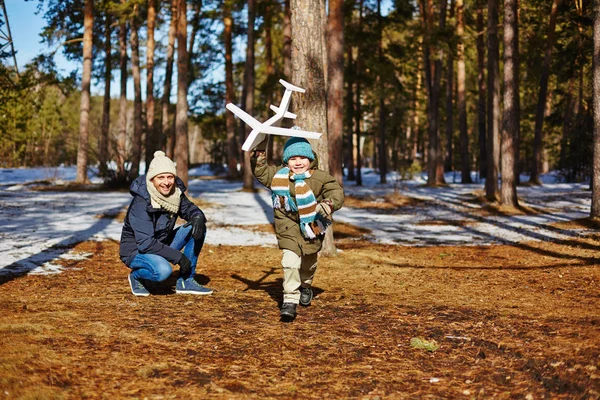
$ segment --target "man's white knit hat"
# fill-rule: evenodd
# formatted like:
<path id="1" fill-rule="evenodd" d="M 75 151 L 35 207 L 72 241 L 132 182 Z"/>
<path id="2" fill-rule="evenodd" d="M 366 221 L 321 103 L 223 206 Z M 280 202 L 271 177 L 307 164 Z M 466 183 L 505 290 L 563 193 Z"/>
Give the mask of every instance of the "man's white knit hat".
<path id="1" fill-rule="evenodd" d="M 172 160 L 167 157 L 164 152 L 159 150 L 154 153 L 154 157 L 150 164 L 147 174 L 147 179 L 150 180 L 156 176 L 163 173 L 170 173 L 176 176 L 176 169 L 175 165 Z"/>

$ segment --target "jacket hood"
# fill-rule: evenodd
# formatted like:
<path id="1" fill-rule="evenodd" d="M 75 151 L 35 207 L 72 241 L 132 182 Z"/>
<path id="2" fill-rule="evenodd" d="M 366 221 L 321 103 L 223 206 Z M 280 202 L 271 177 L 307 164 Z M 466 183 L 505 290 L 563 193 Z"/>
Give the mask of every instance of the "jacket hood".
<path id="1" fill-rule="evenodd" d="M 150 196 L 147 188 L 146 181 L 146 174 L 138 177 L 131 183 L 130 188 L 130 193 L 133 195 L 139 195 L 150 203 Z M 186 186 L 180 178 L 176 176 L 175 179 L 175 183 L 183 194 L 186 190 Z"/>

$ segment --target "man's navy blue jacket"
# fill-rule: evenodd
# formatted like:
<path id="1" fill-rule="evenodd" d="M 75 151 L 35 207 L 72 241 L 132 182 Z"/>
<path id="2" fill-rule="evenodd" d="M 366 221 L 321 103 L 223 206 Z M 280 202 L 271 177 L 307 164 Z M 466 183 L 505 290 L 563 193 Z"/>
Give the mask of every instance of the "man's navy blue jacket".
<path id="1" fill-rule="evenodd" d="M 128 209 L 125 219 L 120 242 L 120 258 L 128 266 L 138 253 L 144 254 L 155 254 L 161 256 L 173 264 L 177 264 L 182 256 L 182 252 L 167 245 L 174 238 L 174 228 L 178 216 L 189 222 L 198 212 L 204 216 L 201 210 L 184 195 L 186 188 L 181 178 L 175 177 L 175 183 L 182 193 L 179 211 L 177 215 L 160 208 L 153 208 L 146 184 L 146 175 L 139 177 L 132 182 L 130 189 L 133 199 Z"/>

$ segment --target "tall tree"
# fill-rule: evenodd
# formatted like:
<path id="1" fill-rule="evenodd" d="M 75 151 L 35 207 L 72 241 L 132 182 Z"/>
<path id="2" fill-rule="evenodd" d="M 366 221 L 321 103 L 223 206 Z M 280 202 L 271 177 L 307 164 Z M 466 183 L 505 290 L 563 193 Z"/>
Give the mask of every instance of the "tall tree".
<path id="1" fill-rule="evenodd" d="M 327 108 L 328 133 L 329 149 L 329 168 L 330 172 L 341 185 L 343 182 L 342 159 L 344 120 L 343 108 L 344 77 L 344 0 L 329 0 L 329 7 L 327 39 L 328 47 L 328 57 Z"/>
<path id="2" fill-rule="evenodd" d="M 502 126 L 502 170 L 501 203 L 513 207 L 518 206 L 515 172 L 515 160 L 517 149 L 517 141 L 520 123 L 519 116 L 519 65 L 518 34 L 519 30 L 518 21 L 518 0 L 504 0 L 504 84 L 504 106 Z"/>
<path id="3" fill-rule="evenodd" d="M 592 182 L 592 194 L 591 217 L 596 218 L 600 218 L 600 0 L 593 0 L 593 62 L 592 66 L 593 70 L 593 114 L 594 124 L 593 139 L 594 146 Z"/>
<path id="4" fill-rule="evenodd" d="M 87 183 L 88 179 L 87 175 L 88 151 L 89 124 L 90 102 L 91 93 L 90 93 L 92 65 L 93 19 L 94 21 L 93 12 L 94 7 L 93 0 L 85 0 L 84 11 L 84 27 L 83 50 L 83 64 L 82 87 L 80 111 L 79 140 L 77 155 L 77 169 L 76 182 L 81 183 Z"/>
<path id="5" fill-rule="evenodd" d="M 542 170 L 543 136 L 543 121 L 546 108 L 548 84 L 550 72 L 552 53 L 554 46 L 554 40 L 556 23 L 558 12 L 558 7 L 562 0 L 553 0 L 550 16 L 550 20 L 547 32 L 545 53 L 541 72 L 538 101 L 536 112 L 534 134 L 533 159 L 532 168 L 529 183 L 535 185 L 541 185 L 540 174 Z"/>
<path id="6" fill-rule="evenodd" d="M 141 73 L 139 57 L 139 28 L 138 24 L 139 12 L 139 6 L 134 3 L 133 12 L 130 22 L 131 31 L 130 35 L 131 57 L 131 61 L 134 92 L 134 117 L 131 159 L 131 168 L 129 172 L 131 180 L 135 179 L 140 173 L 139 169 L 142 153 L 142 137 L 143 131 L 142 108 L 141 79 Z"/>
<path id="7" fill-rule="evenodd" d="M 118 180 L 123 182 L 127 180 L 127 172 L 125 168 L 125 163 L 127 156 L 126 142 L 127 122 L 127 84 L 128 76 L 127 33 L 127 19 L 121 14 L 119 22 L 119 53 L 120 87 L 119 110 L 118 129 L 117 152 L 117 172 Z M 121 0 L 121 6 L 125 4 L 126 0 Z"/>
<path id="8" fill-rule="evenodd" d="M 244 88 L 242 98 L 244 102 L 243 107 L 248 114 L 253 115 L 254 111 L 255 74 L 255 31 L 254 27 L 255 23 L 255 0 L 247 0 L 248 14 L 248 25 L 247 36 L 246 59 L 244 74 Z M 253 178 L 250 162 L 250 152 L 243 152 L 243 189 L 247 191 L 254 191 L 254 176 Z M 241 133 L 240 142 L 243 143 L 248 135 L 250 128 L 241 120 Z"/>
<path id="9" fill-rule="evenodd" d="M 385 96 L 386 96 L 384 84 L 383 69 L 384 60 L 383 51 L 383 18 L 381 12 L 381 0 L 377 0 L 377 16 L 378 22 L 377 26 L 378 36 L 378 64 L 381 69 L 378 75 L 379 87 L 378 86 L 379 108 L 379 159 L 380 183 L 385 184 L 387 175 L 387 154 L 386 131 L 386 117 Z"/>
<path id="10" fill-rule="evenodd" d="M 346 86 L 347 87 L 346 100 L 346 146 L 345 163 L 347 171 L 347 179 L 350 181 L 355 181 L 356 179 L 355 173 L 353 136 L 354 132 L 353 126 L 354 120 L 354 76 L 353 72 L 355 68 L 352 51 L 353 49 L 351 45 L 347 44 L 346 46 L 348 78 Z"/>
<path id="11" fill-rule="evenodd" d="M 325 68 L 326 50 L 324 45 L 325 31 L 324 17 L 325 4 L 324 0 L 291 0 L 291 28 L 294 35 L 294 44 L 292 48 L 292 81 L 297 85 L 305 89 L 306 94 L 292 97 L 294 109 L 298 116 L 297 123 L 301 128 L 309 131 L 322 132 L 323 135 L 316 145 L 316 151 L 319 158 L 320 169 L 328 170 L 327 103 L 327 93 L 325 83 Z M 322 251 L 322 255 L 333 255 L 336 251 L 333 239 L 332 229 L 328 229 Z"/>
<path id="12" fill-rule="evenodd" d="M 498 5 L 497 0 L 488 0 L 488 66 L 487 70 L 488 74 L 487 85 L 488 92 L 487 99 L 488 118 L 487 141 L 487 173 L 485 186 L 486 198 L 490 201 L 498 201 L 498 191 L 500 136 L 500 95 L 499 62 L 498 21 Z"/>
<path id="13" fill-rule="evenodd" d="M 423 44 L 424 60 L 425 78 L 428 97 L 428 134 L 429 138 L 428 159 L 428 164 L 427 168 L 428 174 L 427 186 L 435 186 L 444 183 L 443 170 L 443 153 L 441 153 L 441 147 L 439 133 L 439 110 L 440 92 L 441 70 L 444 53 L 442 46 L 438 44 L 438 53 L 432 66 L 431 57 L 432 41 L 434 35 L 433 10 L 433 0 L 421 0 L 419 4 L 421 11 L 421 20 L 424 31 L 424 40 Z M 447 0 L 440 0 L 439 7 L 439 31 L 445 28 Z"/>
<path id="14" fill-rule="evenodd" d="M 154 80 L 154 67 L 155 37 L 156 13 L 157 13 L 155 0 L 147 0 L 147 33 L 146 56 L 146 128 L 145 155 L 146 169 L 149 168 L 150 162 L 152 161 L 154 152 L 158 147 L 154 123 L 155 115 Z"/>
<path id="15" fill-rule="evenodd" d="M 362 111 L 361 101 L 362 91 L 362 87 L 361 83 L 363 71 L 363 42 L 359 40 L 356 52 L 355 72 L 354 74 L 356 87 L 354 104 L 355 130 L 356 156 L 356 186 L 362 186 L 362 156 L 361 133 Z M 358 26 L 357 28 L 359 37 L 362 37 L 363 25 L 363 18 L 364 0 L 359 0 L 358 22 Z"/>
<path id="16" fill-rule="evenodd" d="M 99 140 L 99 175 L 103 177 L 108 177 L 109 145 L 110 111 L 110 96 L 112 76 L 112 25 L 113 19 L 111 14 L 108 11 L 105 16 L 104 26 L 105 30 L 105 36 L 104 51 L 105 55 L 104 76 L 104 90 L 101 133 Z"/>
<path id="17" fill-rule="evenodd" d="M 177 10 L 178 19 L 177 30 L 177 78 L 178 82 L 177 95 L 177 101 L 175 121 L 175 126 L 176 148 L 175 154 L 177 174 L 186 186 L 188 182 L 189 154 L 188 131 L 188 103 L 187 99 L 188 91 L 188 71 L 187 34 L 187 11 L 186 0 L 179 0 Z"/>
<path id="18" fill-rule="evenodd" d="M 231 1 L 225 0 L 223 8 L 224 35 L 225 61 L 225 84 L 226 88 L 225 99 L 226 103 L 234 103 L 235 99 L 234 94 L 233 69 L 233 22 L 231 6 Z M 227 156 L 228 172 L 228 176 L 231 180 L 237 176 L 238 153 L 237 144 L 235 137 L 235 116 L 231 113 L 226 113 Z"/>
<path id="19" fill-rule="evenodd" d="M 175 134 L 172 123 L 169 117 L 170 99 L 172 87 L 172 81 L 174 61 L 175 45 L 177 29 L 177 16 L 178 0 L 171 0 L 171 18 L 168 33 L 168 37 L 165 72 L 162 101 L 161 103 L 162 111 L 162 137 L 160 141 L 161 147 L 164 145 L 166 155 L 172 159 L 174 158 L 175 144 Z"/>
<path id="20" fill-rule="evenodd" d="M 458 41 L 457 46 L 457 103 L 459 118 L 461 169 L 461 183 L 472 183 L 471 175 L 470 160 L 468 145 L 469 140 L 467 126 L 466 93 L 466 74 L 464 48 L 464 0 L 456 0 L 456 7 L 457 27 L 456 29 Z"/>
<path id="21" fill-rule="evenodd" d="M 454 162 L 453 157 L 454 106 L 454 101 L 453 97 L 454 89 L 454 65 L 455 55 L 451 46 L 448 51 L 446 74 L 447 76 L 446 85 L 446 148 L 444 162 L 444 170 L 448 172 L 452 171 Z M 450 0 L 450 21 L 454 17 L 455 7 L 455 0 Z M 453 35 L 454 32 L 448 32 L 448 36 Z M 448 29 L 452 29 L 451 24 Z"/>
<path id="22" fill-rule="evenodd" d="M 479 177 L 487 177 L 487 139 L 486 116 L 486 89 L 485 84 L 486 80 L 485 73 L 485 56 L 484 23 L 483 12 L 484 0 L 477 0 L 476 5 L 476 25 L 477 37 L 476 41 L 477 55 L 477 84 L 478 90 L 477 113 L 477 126 L 479 150 Z"/>

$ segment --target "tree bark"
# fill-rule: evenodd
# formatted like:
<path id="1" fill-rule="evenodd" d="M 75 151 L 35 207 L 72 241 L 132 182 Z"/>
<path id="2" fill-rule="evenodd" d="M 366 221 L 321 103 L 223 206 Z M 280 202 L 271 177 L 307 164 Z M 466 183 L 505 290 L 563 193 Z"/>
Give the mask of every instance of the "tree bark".
<path id="1" fill-rule="evenodd" d="M 175 126 L 176 146 L 176 150 L 175 154 L 177 175 L 184 183 L 187 187 L 188 181 L 189 154 L 188 131 L 188 103 L 187 99 L 188 89 L 188 66 L 189 64 L 187 50 L 187 13 L 186 0 L 179 0 L 177 10 L 178 19 L 177 28 L 177 73 L 178 78 L 176 116 Z"/>
<path id="2" fill-rule="evenodd" d="M 362 90 L 361 81 L 363 65 L 362 52 L 362 46 L 360 42 L 357 47 L 355 79 L 356 79 L 355 108 L 354 116 L 355 118 L 356 164 L 356 186 L 362 186 L 362 156 L 361 133 L 362 112 L 361 101 Z M 363 10 L 364 0 L 359 0 L 359 19 L 358 26 L 359 38 L 362 34 L 363 24 Z"/>
<path id="3" fill-rule="evenodd" d="M 169 118 L 170 98 L 172 86 L 172 81 L 177 23 L 177 6 L 178 0 L 171 0 L 171 19 L 169 27 L 166 60 L 165 78 L 163 91 L 162 104 L 162 130 L 161 149 L 164 144 L 166 156 L 172 159 L 174 158 L 175 140 L 173 125 Z"/>
<path id="4" fill-rule="evenodd" d="M 516 140 L 519 130 L 519 65 L 518 42 L 518 0 L 504 0 L 504 108 L 502 128 L 502 170 L 501 203 L 508 206 L 518 207 L 515 171 L 515 167 Z"/>
<path id="5" fill-rule="evenodd" d="M 593 41 L 594 45 L 593 52 L 593 114 L 594 122 L 593 143 L 594 141 L 593 156 L 592 191 L 591 213 L 591 217 L 596 218 L 600 218 L 600 0 L 593 0 Z"/>
<path id="6" fill-rule="evenodd" d="M 132 152 L 131 159 L 132 165 L 129 174 L 132 181 L 140 174 L 140 164 L 142 152 L 142 136 L 143 132 L 142 109 L 141 76 L 139 57 L 138 15 L 138 5 L 134 5 L 134 14 L 130 21 L 131 29 L 130 39 L 132 72 L 134 87 L 134 127 L 132 141 Z"/>
<path id="7" fill-rule="evenodd" d="M 112 76 L 112 43 L 111 39 L 112 35 L 112 18 L 107 13 L 105 23 L 105 44 L 104 51 L 105 55 L 104 88 L 103 107 L 102 116 L 101 135 L 99 141 L 99 175 L 102 177 L 108 177 L 109 145 L 110 111 L 110 96 Z"/>
<path id="8" fill-rule="evenodd" d="M 232 38 L 233 34 L 233 20 L 231 14 L 231 1 L 225 0 L 223 8 L 224 34 L 225 60 L 225 68 L 226 104 L 235 102 L 233 76 L 233 64 L 232 60 L 233 52 Z M 229 111 L 226 115 L 227 153 L 228 175 L 230 179 L 237 177 L 238 149 L 235 132 L 235 126 L 236 124 L 234 115 Z"/>
<path id="9" fill-rule="evenodd" d="M 485 50 L 483 8 L 483 0 L 477 0 L 476 25 L 477 37 L 476 41 L 477 53 L 477 73 L 478 91 L 477 114 L 477 125 L 479 149 L 479 177 L 487 177 L 487 139 L 486 116 L 486 93 L 485 58 Z"/>
<path id="10" fill-rule="evenodd" d="M 351 182 L 356 180 L 355 172 L 354 153 L 354 142 L 353 138 L 354 132 L 354 88 L 354 76 L 353 72 L 354 64 L 352 50 L 352 46 L 347 45 L 346 51 L 348 60 L 348 74 L 346 100 L 346 131 L 347 151 L 345 155 L 346 159 L 345 163 L 347 172 L 347 179 Z"/>
<path id="11" fill-rule="evenodd" d="M 447 65 L 446 100 L 446 148 L 444 160 L 444 171 L 448 172 L 452 171 L 454 167 L 453 146 L 454 110 L 453 104 L 454 84 L 454 61 L 455 55 L 451 49 L 449 49 L 447 61 Z M 455 6 L 455 0 L 450 0 L 450 19 L 454 18 Z"/>
<path id="12" fill-rule="evenodd" d="M 119 27 L 120 74 L 120 89 L 118 130 L 117 153 L 117 171 L 118 181 L 122 182 L 126 181 L 127 172 L 125 168 L 125 163 L 127 152 L 126 146 L 127 116 L 127 90 L 128 70 L 127 66 L 128 62 L 127 49 L 127 30 L 126 19 L 121 19 Z M 121 4 L 124 4 L 126 0 L 121 0 Z"/>
<path id="13" fill-rule="evenodd" d="M 542 165 L 543 139 L 543 123 L 546 107 L 548 84 L 550 72 L 551 61 L 554 44 L 555 29 L 558 10 L 561 0 L 553 0 L 546 40 L 546 45 L 543 63 L 542 64 L 538 102 L 536 112 L 534 134 L 533 157 L 532 169 L 529 181 L 530 184 L 537 185 L 541 185 L 540 174 L 543 169 Z"/>
<path id="14" fill-rule="evenodd" d="M 343 182 L 343 176 L 342 165 L 344 118 L 343 108 L 344 92 L 344 0 L 330 0 L 329 5 L 328 28 L 328 57 L 327 108 L 328 137 L 329 145 L 329 169 L 331 174 L 342 186 Z"/>
<path id="15" fill-rule="evenodd" d="M 86 183 L 89 181 L 87 176 L 88 150 L 89 124 L 90 103 L 91 95 L 90 91 L 91 83 L 92 61 L 93 22 L 93 8 L 94 10 L 93 0 L 85 0 L 84 11 L 84 27 L 83 50 L 83 61 L 82 88 L 80 110 L 79 139 L 77 157 L 77 166 L 76 183 Z"/>
<path id="16" fill-rule="evenodd" d="M 457 103 L 459 118 L 461 169 L 461 183 L 472 183 L 471 174 L 469 149 L 468 146 L 469 141 L 467 125 L 466 94 L 466 76 L 464 46 L 464 0 L 456 0 L 457 29 L 458 42 L 457 47 Z"/>
<path id="17" fill-rule="evenodd" d="M 385 89 L 384 81 L 382 72 L 380 72 L 378 77 L 379 85 L 379 144 L 379 161 L 380 183 L 384 185 L 387 181 L 387 154 L 386 131 L 386 122 Z M 379 66 L 382 67 L 384 62 L 383 49 L 383 24 L 381 12 L 381 0 L 377 0 L 377 7 L 378 29 L 378 58 Z"/>
<path id="18" fill-rule="evenodd" d="M 294 109 L 298 116 L 297 124 L 300 128 L 310 131 L 320 132 L 324 135 L 313 146 L 319 158 L 319 168 L 328 172 L 329 161 L 328 156 L 327 118 L 327 97 L 324 62 L 326 55 L 326 50 L 324 44 L 325 27 L 323 17 L 325 4 L 324 0 L 291 0 L 291 24 L 294 40 L 294 46 L 292 46 L 292 80 L 294 84 L 304 88 L 307 92 L 292 97 Z M 321 254 L 326 256 L 335 254 L 336 250 L 333 238 L 333 229 L 328 229 Z"/>
<path id="19" fill-rule="evenodd" d="M 498 201 L 498 194 L 499 156 L 500 135 L 499 131 L 500 119 L 500 91 L 499 68 L 499 48 L 497 28 L 498 26 L 498 7 L 497 0 L 488 0 L 488 76 L 487 83 L 488 93 L 487 106 L 489 114 L 487 134 L 487 160 L 488 160 L 486 181 L 485 186 L 486 198 L 490 201 Z"/>
<path id="20" fill-rule="evenodd" d="M 155 41 L 156 9 L 155 0 L 148 0 L 147 9 L 147 30 L 146 71 L 147 75 L 146 86 L 146 129 L 145 154 L 146 170 L 148 169 L 154 153 L 158 148 L 154 125 L 155 113 L 154 82 L 154 63 Z"/>
<path id="21" fill-rule="evenodd" d="M 191 30 L 189 42 L 188 47 L 188 58 L 189 62 L 188 69 L 188 87 L 196 78 L 196 72 L 193 67 L 193 57 L 195 56 L 194 51 L 196 39 L 197 34 L 200 28 L 201 17 L 201 12 L 203 3 L 202 0 L 194 0 L 192 5 L 193 9 L 193 14 L 191 22 Z"/>
<path id="22" fill-rule="evenodd" d="M 247 0 L 248 14 L 248 26 L 245 71 L 244 82 L 245 94 L 244 99 L 245 103 L 243 107 L 248 114 L 254 115 L 255 70 L 255 44 L 254 33 L 255 19 L 255 0 Z M 248 191 L 254 191 L 254 176 L 253 178 L 250 162 L 250 152 L 243 152 L 243 190 Z M 251 128 L 241 120 L 242 125 L 240 142 L 243 143 L 248 135 Z"/>

